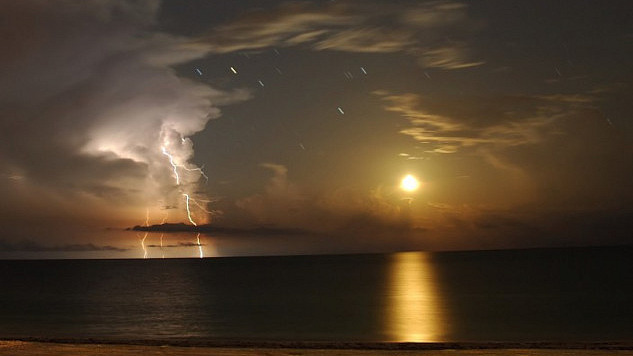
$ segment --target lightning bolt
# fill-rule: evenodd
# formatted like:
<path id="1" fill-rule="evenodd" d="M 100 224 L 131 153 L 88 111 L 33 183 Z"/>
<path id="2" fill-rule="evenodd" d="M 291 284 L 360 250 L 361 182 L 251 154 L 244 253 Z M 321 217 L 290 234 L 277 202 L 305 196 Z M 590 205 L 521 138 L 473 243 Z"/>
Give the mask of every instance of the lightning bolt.
<path id="1" fill-rule="evenodd" d="M 178 172 L 178 168 L 191 172 L 195 171 L 199 172 L 201 176 L 205 178 L 205 182 L 208 183 L 209 178 L 204 171 L 203 167 L 189 168 L 185 166 L 177 164 L 175 162 L 172 154 L 168 152 L 166 148 L 162 145 L 161 150 L 164 155 L 168 157 L 171 166 L 173 170 L 177 185 L 180 185 L 180 176 Z M 183 142 L 186 139 L 182 138 Z"/>
<path id="2" fill-rule="evenodd" d="M 197 238 L 197 243 L 199 251 L 199 258 L 204 258 L 204 256 L 202 246 L 200 240 L 200 233 L 197 233 L 196 240 Z"/>
<path id="3" fill-rule="evenodd" d="M 160 238 L 160 247 L 162 255 L 163 260 L 165 257 L 163 246 L 163 239 L 164 233 L 161 233 Z"/>
<path id="4" fill-rule="evenodd" d="M 194 204 L 201 210 L 210 214 L 211 212 L 187 193 L 190 180 L 191 177 L 183 172 L 191 172 L 196 171 L 199 173 L 198 180 L 200 176 L 205 178 L 205 181 L 208 182 L 209 178 L 205 173 L 202 167 L 189 168 L 185 165 L 181 165 L 177 163 L 175 158 L 167 148 L 169 144 L 169 140 L 166 140 L 161 148 L 161 153 L 167 157 L 172 168 L 174 177 L 179 190 L 184 197 L 187 216 L 188 221 L 194 226 L 198 226 L 198 223 L 194 219 L 192 212 L 192 204 Z M 196 244 L 198 248 L 200 258 L 204 258 L 204 253 L 200 239 L 201 233 L 198 232 L 196 236 Z M 163 233 L 160 236 L 160 244 L 163 258 L 164 258 L 163 239 Z M 180 140 L 182 144 L 186 144 L 188 139 L 181 136 Z M 161 223 L 164 224 L 167 218 L 167 214 Z M 186 175 L 181 178 L 179 172 Z M 142 243 L 144 247 L 144 238 Z M 186 180 L 183 183 L 182 179 Z"/>
<path id="5" fill-rule="evenodd" d="M 198 200 L 195 199 L 190 197 L 189 200 L 189 201 L 195 205 L 201 210 L 209 214 L 212 214 L 213 212 L 209 210 L 204 206 L 199 203 Z M 208 200 L 202 200 L 202 202 L 207 203 L 211 202 Z"/>
<path id="6" fill-rule="evenodd" d="M 168 157 L 170 163 L 173 169 L 174 175 L 176 180 L 176 184 L 179 185 L 180 185 L 180 176 L 179 176 L 177 168 L 178 168 L 178 165 L 175 164 L 173 157 L 166 149 L 163 145 L 161 148 L 163 154 Z"/>
<path id="7" fill-rule="evenodd" d="M 148 231 L 147 233 L 146 231 L 141 239 L 141 246 L 143 250 L 144 254 L 143 258 L 146 259 L 148 258 L 148 251 L 146 246 L 145 245 L 145 241 L 148 235 Z M 139 237 L 140 239 L 140 236 Z"/>
<path id="8" fill-rule="evenodd" d="M 186 208 L 188 219 L 194 226 L 197 226 L 197 223 L 193 220 L 191 216 L 190 203 L 190 197 L 188 194 L 184 193 L 186 204 Z"/>
<path id="9" fill-rule="evenodd" d="M 144 254 L 143 258 L 146 259 L 148 258 L 148 251 L 146 246 L 145 245 L 145 241 L 148 236 L 149 231 L 146 231 L 141 239 L 141 247 L 144 253 Z M 145 226 L 148 227 L 149 225 L 149 208 L 146 209 L 146 213 Z M 136 235 L 139 236 L 140 239 L 140 235 Z"/>
<path id="10" fill-rule="evenodd" d="M 205 179 L 205 183 L 208 183 L 209 178 L 205 173 L 203 170 L 203 167 L 195 168 L 187 168 L 183 166 L 178 166 L 181 168 L 187 171 L 198 171 Z"/>

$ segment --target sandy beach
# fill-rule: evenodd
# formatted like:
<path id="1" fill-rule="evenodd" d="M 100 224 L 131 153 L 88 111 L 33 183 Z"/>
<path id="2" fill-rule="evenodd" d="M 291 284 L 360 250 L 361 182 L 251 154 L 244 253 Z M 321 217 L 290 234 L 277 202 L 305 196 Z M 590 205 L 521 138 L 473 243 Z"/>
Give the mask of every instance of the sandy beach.
<path id="1" fill-rule="evenodd" d="M 633 355 L 633 349 L 546 349 L 498 348 L 419 350 L 386 350 L 364 349 L 341 349 L 329 348 L 325 349 L 311 348 L 260 348 L 256 347 L 240 348 L 214 347 L 197 347 L 128 345 L 94 344 L 55 343 L 20 341 L 0 341 L 0 355 L 23 356 L 47 355 L 54 356 L 77 356 L 148 355 L 195 356 L 329 356 L 411 356 L 419 355 L 424 356 L 484 356 L 563 356 L 567 355 L 586 356 L 619 355 Z"/>

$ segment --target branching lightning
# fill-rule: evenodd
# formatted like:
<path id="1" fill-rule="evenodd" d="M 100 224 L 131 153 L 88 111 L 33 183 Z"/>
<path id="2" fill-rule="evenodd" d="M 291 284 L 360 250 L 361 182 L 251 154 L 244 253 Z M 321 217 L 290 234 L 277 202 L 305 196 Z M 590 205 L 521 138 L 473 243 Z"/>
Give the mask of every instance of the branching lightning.
<path id="1" fill-rule="evenodd" d="M 181 185 L 181 180 L 178 171 L 179 168 L 189 172 L 198 171 L 202 177 L 204 177 L 206 182 L 208 182 L 209 178 L 204 171 L 203 167 L 189 168 L 183 165 L 180 165 L 176 163 L 172 154 L 168 152 L 166 148 L 162 145 L 161 150 L 164 155 L 168 157 L 171 166 L 173 170 L 177 185 Z"/>
<path id="2" fill-rule="evenodd" d="M 188 168 L 183 166 L 177 166 L 187 171 L 197 171 L 205 178 L 205 182 L 208 182 L 209 178 L 205 173 L 203 170 L 203 167 L 192 168 Z"/>
<path id="3" fill-rule="evenodd" d="M 204 166 L 200 167 L 188 163 L 186 158 L 181 151 L 189 147 L 190 140 L 182 135 L 174 137 L 173 132 L 167 128 L 161 132 L 162 140 L 162 144 L 160 147 L 162 154 L 168 158 L 169 166 L 172 170 L 178 192 L 183 196 L 187 219 L 194 226 L 198 226 L 198 220 L 195 216 L 194 209 L 199 209 L 208 214 L 213 213 L 205 207 L 209 200 L 197 200 L 193 197 L 194 193 L 193 187 L 199 180 L 201 176 L 208 182 L 209 178 L 203 170 Z M 204 259 L 204 253 L 200 238 L 201 233 L 197 233 L 196 238 L 196 246 L 198 247 L 199 257 Z M 165 255 L 164 245 L 163 242 L 164 234 L 160 234 L 160 246 L 163 259 Z M 144 243 L 146 235 L 142 240 L 142 245 L 145 252 L 145 259 L 147 256 L 147 250 Z M 149 211 L 146 218 L 146 226 L 149 226 Z M 161 223 L 164 224 L 167 220 L 167 212 Z"/>
<path id="4" fill-rule="evenodd" d="M 172 166 L 177 185 L 180 185 L 180 176 L 179 176 L 177 168 L 178 168 L 178 165 L 175 164 L 173 157 L 166 149 L 164 146 L 162 148 L 161 146 L 162 152 L 162 153 L 168 157 L 171 165 Z"/>
<path id="5" fill-rule="evenodd" d="M 196 199 L 190 197 L 189 200 L 189 201 L 195 205 L 201 210 L 205 212 L 205 213 L 212 214 L 213 212 L 209 210 L 204 206 Z M 204 203 L 208 203 L 210 201 L 206 200 L 203 200 Z"/>

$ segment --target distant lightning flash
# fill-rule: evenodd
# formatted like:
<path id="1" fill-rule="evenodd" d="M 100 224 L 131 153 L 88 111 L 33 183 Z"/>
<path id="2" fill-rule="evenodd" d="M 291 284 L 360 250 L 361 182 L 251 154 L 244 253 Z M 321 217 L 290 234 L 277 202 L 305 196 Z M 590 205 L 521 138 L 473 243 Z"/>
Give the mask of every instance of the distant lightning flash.
<path id="1" fill-rule="evenodd" d="M 165 147 L 163 147 L 165 146 L 161 147 L 162 151 L 162 153 L 168 157 L 170 163 L 173 168 L 174 175 L 176 180 L 176 184 L 179 185 L 180 185 L 180 179 L 177 168 L 178 167 L 175 163 L 173 159 L 173 156 L 168 152 L 167 151 Z"/>
<path id="2" fill-rule="evenodd" d="M 164 233 L 161 233 L 160 238 L 160 247 L 163 260 L 165 257 L 165 255 L 163 245 L 163 239 Z"/>

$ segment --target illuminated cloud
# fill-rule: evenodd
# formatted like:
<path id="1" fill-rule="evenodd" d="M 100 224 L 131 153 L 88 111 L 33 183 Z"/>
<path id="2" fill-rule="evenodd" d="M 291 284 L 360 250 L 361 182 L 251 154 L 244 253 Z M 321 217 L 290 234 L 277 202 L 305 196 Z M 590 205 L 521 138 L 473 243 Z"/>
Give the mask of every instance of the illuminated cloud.
<path id="1" fill-rule="evenodd" d="M 423 233 L 425 230 L 415 224 L 415 219 L 403 209 L 406 204 L 394 191 L 398 188 L 377 188 L 367 192 L 360 192 L 353 189 L 340 188 L 332 191 L 309 194 L 288 179 L 288 168 L 282 165 L 266 163 L 261 166 L 272 171 L 273 175 L 268 181 L 263 192 L 238 200 L 237 206 L 250 214 L 254 222 L 260 226 L 292 228 L 299 229 L 305 233 L 321 234 L 324 238 L 338 239 L 343 237 L 348 240 L 358 240 L 367 245 L 386 246 L 399 243 Z M 369 233 L 374 241 L 363 241 Z M 276 234 L 282 234 L 280 229 Z"/>
<path id="2" fill-rule="evenodd" d="M 460 69 L 480 66 L 486 62 L 480 61 L 470 61 L 467 47 L 462 44 L 451 44 L 453 45 L 413 51 L 418 57 L 420 65 L 423 67 L 431 68 L 450 69 Z"/>
<path id="3" fill-rule="evenodd" d="M 399 132 L 416 140 L 421 155 L 435 162 L 423 165 L 450 171 L 457 171 L 468 177 L 468 184 L 453 178 L 437 182 L 445 194 L 432 202 L 447 203 L 457 212 L 458 202 L 480 207 L 474 210 L 485 211 L 493 206 L 510 209 L 506 213 L 515 211 L 509 207 L 533 207 L 534 212 L 546 205 L 554 215 L 567 214 L 566 209 L 589 211 L 596 209 L 621 209 L 633 197 L 633 193 L 626 181 L 633 179 L 633 168 L 628 160 L 633 156 L 633 147 L 626 135 L 614 128 L 599 109 L 599 105 L 609 98 L 587 93 L 568 94 L 480 96 L 468 97 L 433 97 L 416 94 L 393 94 L 377 92 L 385 103 L 385 110 L 395 113 L 407 122 Z M 452 162 L 464 162 L 456 168 Z M 470 217 L 465 220 L 476 220 Z"/>
<path id="4" fill-rule="evenodd" d="M 359 53 L 403 53 L 417 57 L 420 65 L 427 68 L 452 69 L 460 69 L 482 65 L 484 61 L 472 60 L 468 46 L 462 38 L 465 33 L 476 31 L 477 27 L 466 15 L 467 5 L 452 1 L 439 1 L 405 6 L 380 3 L 334 2 L 319 6 L 312 5 L 308 3 L 293 3 L 282 5 L 274 11 L 264 12 L 254 12 L 239 19 L 216 28 L 198 41 L 198 45 L 216 53 L 226 53 L 238 51 L 257 50 L 274 47 L 305 46 L 314 50 L 328 50 Z"/>
<path id="5" fill-rule="evenodd" d="M 584 109 L 591 108 L 598 98 L 587 95 L 568 95 L 481 97 L 467 99 L 459 98 L 430 98 L 417 94 L 391 94 L 380 90 L 374 93 L 386 101 L 385 110 L 397 113 L 408 121 L 409 126 L 402 129 L 400 133 L 410 136 L 428 147 L 427 152 L 446 153 L 455 153 L 467 149 L 474 150 L 484 147 L 490 149 L 503 149 L 511 147 L 538 143 L 549 137 L 562 134 L 557 124 L 562 120 L 573 116 Z M 451 101 L 459 102 L 458 109 Z"/>
<path id="6" fill-rule="evenodd" d="M 206 37 L 200 40 L 202 44 L 210 46 L 211 51 L 219 53 L 259 49 L 275 46 L 282 46 L 286 44 L 295 45 L 319 39 L 323 35 L 328 35 L 331 28 L 345 27 L 358 21 L 357 16 L 346 14 L 340 9 L 338 5 L 334 5 L 325 10 L 313 8 L 307 3 L 289 3 L 279 7 L 276 12 L 266 13 L 254 13 L 236 21 L 216 28 Z"/>
<path id="7" fill-rule="evenodd" d="M 263 193 L 259 193 L 252 196 L 240 199 L 235 203 L 238 207 L 250 213 L 258 224 L 263 225 L 300 226 L 306 223 L 310 219 L 306 214 L 305 208 L 308 204 L 307 197 L 301 193 L 300 189 L 289 181 L 287 176 L 288 170 L 285 166 L 277 164 L 267 163 L 260 164 L 260 166 L 271 171 L 273 175 L 266 185 Z"/>
<path id="8" fill-rule="evenodd" d="M 348 52 L 369 53 L 385 53 L 398 52 L 416 44 L 416 40 L 411 32 L 405 30 L 391 29 L 377 27 L 375 28 L 363 28 L 344 30 L 338 31 L 326 38 L 316 42 L 313 47 L 315 50 L 335 50 Z"/>
<path id="9" fill-rule="evenodd" d="M 50 208 L 73 211 L 80 216 L 91 215 L 106 218 L 123 215 L 135 210 L 143 220 L 145 208 L 151 208 L 152 219 L 163 219 L 162 205 L 178 207 L 178 212 L 171 211 L 170 220 L 183 219 L 184 192 L 202 201 L 207 199 L 198 186 L 204 181 L 200 167 L 192 162 L 194 154 L 191 136 L 203 130 L 208 121 L 221 115 L 218 106 L 247 99 L 249 94 L 243 91 L 225 92 L 177 76 L 172 66 L 204 56 L 208 51 L 187 45 L 188 39 L 157 32 L 153 28 L 160 2 L 149 1 L 64 1 L 56 2 L 22 1 L 3 5 L 3 21 L 10 32 L 3 32 L 3 54 L 0 59 L 3 70 L 0 78 L 0 129 L 3 133 L 0 143 L 0 164 L 8 169 L 1 174 L 12 179 L 5 195 L 9 202 L 2 210 L 17 202 L 47 201 L 52 206 L 63 200 L 65 207 Z M 180 184 L 175 183 L 172 164 L 163 153 L 163 147 L 170 153 L 182 177 Z M 206 220 L 205 212 L 198 210 L 198 219 Z"/>

